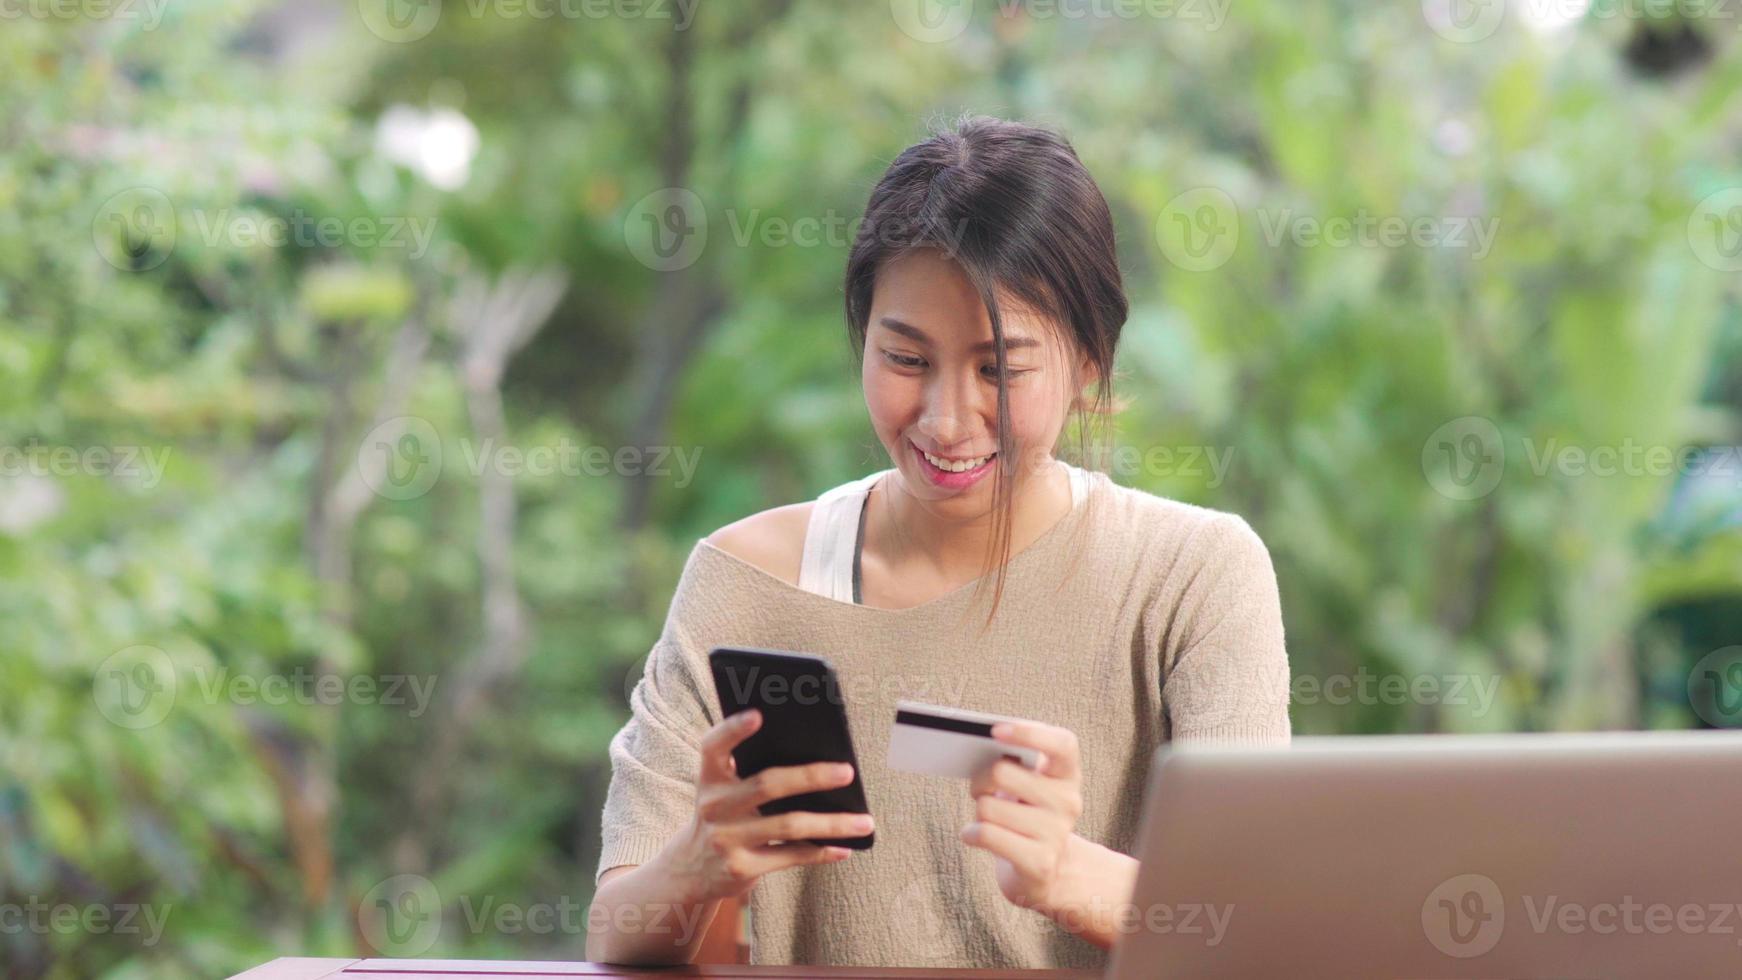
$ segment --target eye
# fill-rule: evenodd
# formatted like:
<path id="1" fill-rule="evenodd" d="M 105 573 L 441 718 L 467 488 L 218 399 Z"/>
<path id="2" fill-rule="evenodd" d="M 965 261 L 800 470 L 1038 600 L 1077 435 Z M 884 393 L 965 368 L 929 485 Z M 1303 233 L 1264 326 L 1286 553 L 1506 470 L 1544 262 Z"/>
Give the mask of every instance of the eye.
<path id="1" fill-rule="evenodd" d="M 1034 369 L 1024 369 L 1007 366 L 1006 375 L 1008 379 L 1016 379 L 1032 371 Z M 995 362 L 982 367 L 982 373 L 986 379 L 996 381 L 997 377 L 997 370 Z"/>
<path id="2" fill-rule="evenodd" d="M 925 362 L 922 358 L 898 353 L 893 351 L 883 350 L 882 353 L 889 362 L 904 369 L 915 369 L 924 366 Z"/>

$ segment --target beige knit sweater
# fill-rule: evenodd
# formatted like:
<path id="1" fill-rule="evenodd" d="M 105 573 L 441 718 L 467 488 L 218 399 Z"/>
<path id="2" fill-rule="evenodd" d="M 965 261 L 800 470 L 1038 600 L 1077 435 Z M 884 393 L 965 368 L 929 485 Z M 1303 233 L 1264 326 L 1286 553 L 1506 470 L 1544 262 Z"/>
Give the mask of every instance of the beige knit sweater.
<path id="1" fill-rule="evenodd" d="M 790 869 L 761 878 L 749 895 L 754 963 L 1037 968 L 1102 966 L 1107 954 L 1034 912 L 1010 905 L 997 889 L 992 855 L 961 843 L 957 832 L 975 816 L 965 782 L 890 770 L 884 756 L 898 698 L 1031 718 L 1068 728 L 1080 739 L 1083 767 L 1081 837 L 1132 854 L 1150 757 L 1168 739 L 1286 740 L 1289 736 L 1287 664 L 1277 588 L 1267 550 L 1240 517 L 1163 499 L 1093 474 L 1090 491 L 1061 521 L 1011 559 L 1002 602 L 991 629 L 981 632 L 986 606 L 971 584 L 917 607 L 893 610 L 854 605 L 806 592 L 702 540 L 689 556 L 662 633 L 631 696 L 632 715 L 610 744 L 613 775 L 604 809 L 600 870 L 648 861 L 691 819 L 700 735 L 721 717 L 706 658 L 713 646 L 733 644 L 812 653 L 828 657 L 839 674 L 868 801 L 877 823 L 875 846 L 834 865 Z"/>

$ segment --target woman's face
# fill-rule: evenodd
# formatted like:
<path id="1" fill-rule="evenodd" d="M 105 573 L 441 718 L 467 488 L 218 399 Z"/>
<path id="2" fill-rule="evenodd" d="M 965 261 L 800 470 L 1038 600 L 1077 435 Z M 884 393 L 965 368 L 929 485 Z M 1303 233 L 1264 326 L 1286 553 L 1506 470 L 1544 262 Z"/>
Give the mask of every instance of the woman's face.
<path id="1" fill-rule="evenodd" d="M 940 251 L 928 248 L 908 252 L 882 266 L 875 284 L 867 329 L 862 380 L 872 424 L 910 493 L 944 516 L 966 520 L 990 513 L 998 447 L 996 364 L 989 316 L 980 297 L 959 265 Z M 1063 329 L 1000 295 L 1012 436 L 1018 452 L 1014 490 L 1020 496 L 1029 478 L 1043 473 L 1075 398 L 1090 377 L 1089 364 L 1073 355 Z"/>

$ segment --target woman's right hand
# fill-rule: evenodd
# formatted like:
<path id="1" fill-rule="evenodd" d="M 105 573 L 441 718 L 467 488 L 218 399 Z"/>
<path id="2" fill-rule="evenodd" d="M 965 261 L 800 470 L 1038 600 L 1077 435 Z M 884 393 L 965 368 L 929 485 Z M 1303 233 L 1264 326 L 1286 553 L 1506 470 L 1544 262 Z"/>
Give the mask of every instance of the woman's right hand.
<path id="1" fill-rule="evenodd" d="M 690 827 L 668 854 L 671 872 L 687 883 L 693 901 L 710 901 L 745 894 L 760 876 L 794 866 L 834 863 L 851 855 L 852 849 L 806 843 L 807 838 L 822 839 L 860 837 L 872 831 L 872 820 L 869 814 L 796 812 L 767 816 L 760 815 L 758 805 L 798 794 L 846 786 L 854 780 L 851 764 L 826 762 L 769 768 L 743 780 L 737 776 L 732 750 L 761 727 L 761 712 L 751 709 L 734 714 L 708 730 L 703 737 L 696 789 L 696 811 Z"/>

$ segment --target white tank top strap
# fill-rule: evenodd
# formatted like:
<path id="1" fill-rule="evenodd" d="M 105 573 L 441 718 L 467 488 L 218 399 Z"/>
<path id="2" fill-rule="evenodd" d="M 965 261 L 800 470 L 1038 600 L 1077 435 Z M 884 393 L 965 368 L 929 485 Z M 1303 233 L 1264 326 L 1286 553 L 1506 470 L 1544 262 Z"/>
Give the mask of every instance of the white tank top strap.
<path id="1" fill-rule="evenodd" d="M 884 470 L 833 488 L 818 497 L 810 514 L 803 550 L 798 584 L 803 590 L 848 603 L 853 603 L 852 577 L 860 514 L 870 489 L 889 470 Z"/>
<path id="2" fill-rule="evenodd" d="M 804 590 L 847 603 L 853 603 L 853 571 L 860 516 L 869 492 L 878 479 L 892 470 L 884 470 L 828 490 L 817 498 L 810 515 L 802 555 L 798 586 Z M 1090 471 L 1065 463 L 1069 477 L 1073 510 L 1088 497 L 1092 475 Z"/>
<path id="3" fill-rule="evenodd" d="M 1088 497 L 1090 490 L 1090 482 L 1093 475 L 1090 471 L 1065 462 L 1070 483 L 1071 505 L 1073 512 Z"/>

